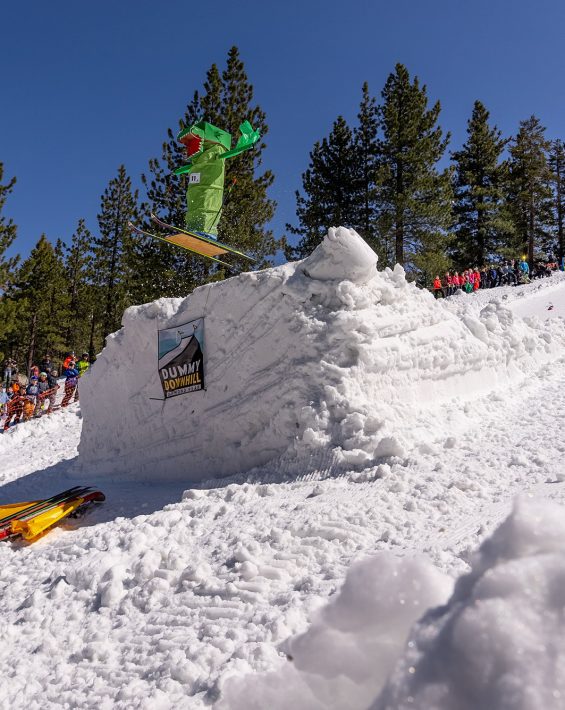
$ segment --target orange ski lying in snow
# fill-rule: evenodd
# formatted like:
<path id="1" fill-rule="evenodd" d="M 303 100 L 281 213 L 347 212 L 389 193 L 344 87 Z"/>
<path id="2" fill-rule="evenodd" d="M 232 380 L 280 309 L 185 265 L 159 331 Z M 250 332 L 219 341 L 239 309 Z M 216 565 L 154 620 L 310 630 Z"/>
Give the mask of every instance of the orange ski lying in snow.
<path id="1" fill-rule="evenodd" d="M 90 503 L 105 501 L 105 495 L 100 491 L 90 487 L 77 486 L 45 499 L 16 503 L 0 506 L 0 539 L 19 536 L 28 541 L 33 541 L 56 524 Z"/>

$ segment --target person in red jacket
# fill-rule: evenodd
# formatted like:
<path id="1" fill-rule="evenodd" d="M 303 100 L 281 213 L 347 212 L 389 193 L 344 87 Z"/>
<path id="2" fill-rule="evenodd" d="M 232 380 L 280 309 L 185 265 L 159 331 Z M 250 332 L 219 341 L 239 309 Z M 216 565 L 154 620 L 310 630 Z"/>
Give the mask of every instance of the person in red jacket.
<path id="1" fill-rule="evenodd" d="M 436 276 L 433 283 L 433 289 L 435 298 L 444 297 L 444 293 L 442 287 L 441 281 L 438 275 L 436 275 Z"/>
<path id="2" fill-rule="evenodd" d="M 444 278 L 445 284 L 445 292 L 448 297 L 452 295 L 454 291 L 453 284 L 453 279 L 452 275 L 448 272 L 447 271 Z"/>
<path id="3" fill-rule="evenodd" d="M 473 290 L 476 291 L 480 288 L 481 280 L 481 274 L 478 269 L 479 268 L 475 268 L 474 275 L 474 279 Z"/>

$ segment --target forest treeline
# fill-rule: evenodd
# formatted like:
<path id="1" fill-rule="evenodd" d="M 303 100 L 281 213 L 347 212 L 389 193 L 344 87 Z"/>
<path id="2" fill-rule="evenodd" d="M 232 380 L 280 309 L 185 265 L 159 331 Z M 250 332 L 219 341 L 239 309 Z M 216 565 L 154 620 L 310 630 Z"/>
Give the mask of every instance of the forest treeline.
<path id="1" fill-rule="evenodd" d="M 179 128 L 203 119 L 237 136 L 239 123 L 247 117 L 263 138 L 255 149 L 226 164 L 226 186 L 236 185 L 233 198 L 228 194 L 218 232 L 219 238 L 255 256 L 259 269 L 271 265 L 277 252 L 283 251 L 287 258 L 303 258 L 318 245 L 331 225 L 351 226 L 378 252 L 380 267 L 402 263 L 409 274 L 427 286 L 435 274 L 451 268 L 483 267 L 495 258 L 525 256 L 531 264 L 536 258 L 564 257 L 565 183 L 565 145 L 562 139 L 546 137 L 546 129 L 535 115 L 521 121 L 514 136 L 504 136 L 490 119 L 488 109 L 477 99 L 467 124 L 466 140 L 459 150 L 449 151 L 450 136 L 440 125 L 441 104 L 429 102 L 426 87 L 400 63 L 389 76 L 378 99 L 363 84 L 356 122 L 352 125 L 338 115 L 328 135 L 314 144 L 296 196 L 296 222 L 286 226 L 293 239 L 274 234 L 269 227 L 277 206 L 267 193 L 275 178 L 272 172 L 261 167 L 268 131 L 267 117 L 258 104 L 237 47 L 230 48 L 223 72 L 214 63 L 207 72 L 202 91 L 195 91 L 176 127 L 168 129 L 159 155 L 150 159 L 141 181 L 142 196 L 122 164 L 102 194 L 96 226 L 80 219 L 72 236 L 52 243 L 43 234 L 26 260 L 5 255 L 17 236 L 17 226 L 5 214 L 7 201 L 17 182 L 0 168 L 0 356 L 11 357 L 28 366 L 46 352 L 88 351 L 92 358 L 101 350 L 106 336 L 119 328 L 124 308 L 162 297 L 185 296 L 197 286 L 229 276 L 223 268 L 160 241 L 131 234 L 130 221 L 162 236 L 148 215 L 156 211 L 167 223 L 183 225 L 185 208 L 185 182 L 172 171 L 184 162 L 183 147 L 174 140 Z"/>

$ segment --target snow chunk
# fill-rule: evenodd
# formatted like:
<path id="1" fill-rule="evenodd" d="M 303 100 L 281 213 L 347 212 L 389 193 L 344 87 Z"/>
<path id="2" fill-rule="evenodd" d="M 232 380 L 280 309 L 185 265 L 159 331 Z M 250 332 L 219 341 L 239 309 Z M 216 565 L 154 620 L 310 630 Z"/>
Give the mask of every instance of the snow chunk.
<path id="1" fill-rule="evenodd" d="M 374 276 L 377 266 L 378 256 L 354 230 L 341 227 L 336 228 L 330 228 L 326 237 L 310 256 L 303 261 L 301 268 L 304 273 L 314 279 L 323 281 L 330 280 L 342 281 L 347 280 L 356 283 L 364 283 Z"/>

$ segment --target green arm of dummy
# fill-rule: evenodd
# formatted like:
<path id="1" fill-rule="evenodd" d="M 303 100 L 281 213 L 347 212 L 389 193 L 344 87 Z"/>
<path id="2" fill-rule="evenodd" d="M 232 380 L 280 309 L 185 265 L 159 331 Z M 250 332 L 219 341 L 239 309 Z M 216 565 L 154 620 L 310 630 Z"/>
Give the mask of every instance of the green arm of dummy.
<path id="1" fill-rule="evenodd" d="M 233 157 L 251 148 L 260 138 L 260 134 L 258 130 L 254 130 L 249 121 L 244 121 L 239 128 L 241 135 L 237 142 L 235 148 L 221 155 L 219 159 L 225 159 Z"/>

